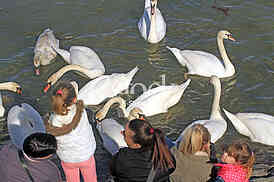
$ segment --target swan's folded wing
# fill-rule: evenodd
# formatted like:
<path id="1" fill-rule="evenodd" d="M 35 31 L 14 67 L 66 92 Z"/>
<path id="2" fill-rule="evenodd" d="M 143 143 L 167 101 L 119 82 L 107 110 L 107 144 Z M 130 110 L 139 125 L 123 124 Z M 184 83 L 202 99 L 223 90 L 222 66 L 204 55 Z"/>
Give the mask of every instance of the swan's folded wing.
<path id="1" fill-rule="evenodd" d="M 237 116 L 239 120 L 245 124 L 245 125 L 249 130 L 251 134 L 249 137 L 252 139 L 250 140 L 261 143 L 268 145 L 274 145 L 274 120 L 273 116 L 261 113 L 238 113 Z"/>
<path id="2" fill-rule="evenodd" d="M 181 54 L 186 61 L 186 65 L 188 69 L 190 74 L 208 75 L 209 76 L 214 75 L 218 76 L 220 74 L 225 72 L 225 69 L 223 63 L 214 55 L 206 52 L 200 51 L 183 50 L 182 52 L 181 50 Z"/>

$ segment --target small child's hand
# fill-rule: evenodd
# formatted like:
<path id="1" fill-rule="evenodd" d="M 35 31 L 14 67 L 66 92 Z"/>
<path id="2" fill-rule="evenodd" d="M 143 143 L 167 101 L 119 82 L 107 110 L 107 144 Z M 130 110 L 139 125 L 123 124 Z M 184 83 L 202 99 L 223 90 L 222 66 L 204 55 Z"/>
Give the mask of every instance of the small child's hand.
<path id="1" fill-rule="evenodd" d="M 78 100 L 76 103 L 76 106 L 82 108 L 84 108 L 84 104 L 82 100 Z"/>

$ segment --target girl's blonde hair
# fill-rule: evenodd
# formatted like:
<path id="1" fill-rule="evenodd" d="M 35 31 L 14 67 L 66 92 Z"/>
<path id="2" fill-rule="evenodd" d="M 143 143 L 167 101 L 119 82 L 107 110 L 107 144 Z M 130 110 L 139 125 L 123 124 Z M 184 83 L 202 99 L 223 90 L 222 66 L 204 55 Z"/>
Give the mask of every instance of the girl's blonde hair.
<path id="1" fill-rule="evenodd" d="M 249 179 L 252 173 L 253 163 L 254 165 L 255 160 L 255 156 L 253 152 L 247 142 L 243 141 L 236 141 L 225 148 L 224 150 L 228 155 L 229 156 L 233 157 L 236 161 L 238 163 L 247 169 L 248 173 L 247 175 L 247 179 Z"/>
<path id="2" fill-rule="evenodd" d="M 211 138 L 211 136 L 207 128 L 200 124 L 194 124 L 194 125 L 187 129 L 183 137 L 181 143 L 180 141 L 179 149 L 182 153 L 187 154 L 194 154 L 199 151 L 203 151 L 208 153 L 209 156 L 210 152 L 210 148 L 209 145 Z"/>

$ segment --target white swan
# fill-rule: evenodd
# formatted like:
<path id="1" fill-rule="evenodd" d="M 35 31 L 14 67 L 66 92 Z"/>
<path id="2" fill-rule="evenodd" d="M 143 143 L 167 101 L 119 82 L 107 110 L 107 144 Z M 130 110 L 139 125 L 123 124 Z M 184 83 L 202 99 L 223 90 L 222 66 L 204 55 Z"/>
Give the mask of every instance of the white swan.
<path id="1" fill-rule="evenodd" d="M 103 140 L 104 146 L 112 155 L 116 153 L 119 149 L 123 147 L 127 147 L 122 134 L 121 135 L 121 131 L 125 128 L 115 120 L 111 118 L 104 119 L 111 106 L 115 103 L 118 103 L 125 116 L 130 120 L 135 119 L 140 117 L 139 113 L 140 114 L 145 114 L 146 116 L 150 116 L 161 113 L 166 112 L 168 108 L 176 104 L 180 99 L 186 88 L 190 83 L 190 79 L 180 85 L 176 86 L 160 86 L 149 90 L 145 92 L 134 101 L 126 109 L 126 102 L 120 97 L 115 97 L 111 99 L 106 103 L 102 109 L 98 111 L 96 115 L 96 119 L 102 120 L 98 125 L 98 129 Z"/>
<path id="2" fill-rule="evenodd" d="M 101 137 L 103 141 L 104 148 L 113 155 L 117 152 L 118 152 L 120 148 L 127 147 L 127 145 L 121 132 L 125 130 L 123 126 L 114 119 L 112 118 L 106 118 L 97 123 L 97 128 Z M 102 109 L 96 113 L 96 119 L 100 119 L 104 118 L 109 109 L 110 106 L 115 103 L 120 103 L 125 102 L 124 100 L 119 97 L 114 97 L 106 103 Z M 139 108 L 133 108 L 130 112 L 128 118 L 129 121 L 140 117 L 139 113 L 143 113 L 142 112 Z M 120 107 L 121 108 L 123 104 L 121 104 Z"/>
<path id="3" fill-rule="evenodd" d="M 96 116 L 100 115 L 99 119 L 103 119 L 108 111 L 111 105 L 115 103 L 119 103 L 122 110 L 126 118 L 127 117 L 130 121 L 134 116 L 135 118 L 136 114 L 130 114 L 133 110 L 138 108 L 143 115 L 148 116 L 152 116 L 158 114 L 167 112 L 169 108 L 178 103 L 184 92 L 191 80 L 189 79 L 181 85 L 161 86 L 148 90 L 136 99 L 127 107 L 125 102 L 121 97 L 117 97 L 113 98 L 106 103 L 103 109 L 98 112 Z"/>
<path id="4" fill-rule="evenodd" d="M 167 47 L 175 56 L 181 65 L 187 67 L 188 71 L 189 72 L 185 74 L 198 75 L 208 77 L 215 75 L 220 78 L 230 77 L 230 76 L 234 75 L 235 71 L 235 69 L 229 58 L 227 54 L 224 46 L 223 39 L 228 39 L 234 41 L 236 41 L 235 40 L 230 32 L 223 30 L 218 32 L 217 36 L 217 40 L 218 46 L 223 62 L 219 60 L 216 56 L 210 53 L 205 52 L 201 51 L 185 50 L 180 50 L 176 48 L 171 48 L 167 46 Z"/>
<path id="5" fill-rule="evenodd" d="M 35 69 L 36 76 L 40 74 L 40 70 L 39 69 L 40 65 L 46 65 L 50 64 L 52 60 L 56 57 L 57 53 L 53 50 L 53 47 L 57 49 L 58 47 L 59 49 L 59 40 L 55 38 L 53 31 L 51 29 L 47 28 L 39 36 L 36 42 L 36 44 L 34 50 L 34 55 L 33 62 Z"/>
<path id="6" fill-rule="evenodd" d="M 7 90 L 18 93 L 18 94 L 22 94 L 22 89 L 20 85 L 15 82 L 3 82 L 5 83 L 0 83 L 0 90 Z M 5 109 L 3 105 L 2 96 L 0 91 L 0 117 L 3 117 L 5 112 Z"/>
<path id="7" fill-rule="evenodd" d="M 136 67 L 127 73 L 114 73 L 110 75 L 102 75 L 95 79 L 90 81 L 80 89 L 78 96 L 78 99 L 83 100 L 85 105 L 97 105 L 99 104 L 107 98 L 113 97 L 117 95 L 119 93 L 125 90 L 129 87 L 130 83 L 135 75 L 139 69 L 140 68 Z"/>
<path id="8" fill-rule="evenodd" d="M 222 117 L 219 104 L 221 95 L 221 83 L 219 79 L 215 76 L 212 76 L 210 80 L 214 87 L 214 96 L 211 111 L 210 118 L 207 120 L 198 120 L 194 121 L 183 130 L 183 131 L 177 139 L 175 143 L 177 143 L 181 140 L 183 135 L 187 128 L 188 128 L 195 124 L 201 124 L 205 126 L 209 131 L 211 135 L 211 142 L 214 143 L 223 136 L 227 128 L 227 123 L 223 117 Z"/>
<path id="9" fill-rule="evenodd" d="M 120 148 L 127 147 L 127 145 L 122 134 L 121 133 L 124 129 L 125 131 L 124 127 L 115 120 L 111 118 L 109 118 L 102 120 L 103 121 L 97 123 L 97 128 L 101 137 L 103 141 L 103 145 L 106 150 L 113 155 L 118 152 Z"/>
<path id="10" fill-rule="evenodd" d="M 83 74 L 89 78 L 92 79 L 104 74 L 105 70 L 105 68 L 103 64 L 97 54 L 91 49 L 87 47 L 81 46 L 71 46 L 70 50 L 69 52 L 63 49 L 55 48 L 56 52 L 61 55 L 64 59 L 69 65 L 65 66 L 50 76 L 47 81 L 48 85 L 44 90 L 45 93 L 53 84 L 54 84 L 67 72 L 73 70 L 75 70 Z"/>
<path id="11" fill-rule="evenodd" d="M 160 11 L 157 7 L 158 0 L 145 0 L 145 4 L 144 13 L 142 17 L 140 19 L 138 23 L 138 27 L 141 35 L 144 39 L 151 43 L 157 43 L 161 41 L 165 36 L 166 32 L 166 24 L 164 19 Z"/>
<path id="12" fill-rule="evenodd" d="M 124 139 L 124 137 L 121 133 L 124 129 L 124 127 L 114 119 L 112 118 L 108 118 L 104 119 L 111 106 L 115 103 L 119 103 L 119 107 L 124 111 L 124 108 L 126 104 L 124 100 L 120 97 L 115 97 L 111 99 L 104 105 L 104 107 L 96 113 L 96 119 L 101 121 L 97 123 L 97 128 L 101 137 L 103 141 L 104 148 L 110 153 L 113 155 L 117 152 L 118 152 L 120 148 L 127 147 L 127 145 Z M 135 119 L 139 118 L 139 117 L 142 112 L 139 108 L 133 108 L 130 112 L 127 117 L 129 121 Z"/>
<path id="13" fill-rule="evenodd" d="M 253 141 L 256 142 L 268 145 L 274 145 L 274 117 L 270 115 L 262 113 L 241 113 L 233 114 L 224 109 L 223 109 L 226 115 L 232 123 L 235 128 L 239 133 L 248 137 Z"/>
<path id="14" fill-rule="evenodd" d="M 7 119 L 8 127 L 9 134 L 13 143 L 20 149 L 22 149 L 23 145 L 24 139 L 31 134 L 36 132 L 40 132 L 44 133 L 46 132 L 42 117 L 40 115 L 33 107 L 28 104 L 24 103 L 22 103 L 22 104 L 14 106 L 9 110 Z"/>
<path id="15" fill-rule="evenodd" d="M 102 109 L 98 111 L 96 115 L 96 119 L 101 120 L 98 125 L 98 129 L 103 140 L 104 146 L 113 156 L 121 148 L 127 146 L 124 140 L 123 135 L 121 135 L 121 131 L 125 128 L 115 120 L 111 118 L 104 119 L 110 107 L 115 103 L 119 103 L 119 107 L 123 110 L 124 116 L 128 118 L 128 120 L 139 118 L 141 116 L 138 114 L 145 114 L 146 116 L 150 116 L 161 113 L 166 112 L 168 108 L 176 104 L 179 100 L 184 92 L 184 91 L 189 84 L 191 79 L 189 79 L 181 85 L 175 86 L 163 86 L 157 87 L 148 91 L 144 93 L 134 101 L 126 109 L 126 102 L 120 97 L 115 97 L 111 99 L 106 103 Z"/>

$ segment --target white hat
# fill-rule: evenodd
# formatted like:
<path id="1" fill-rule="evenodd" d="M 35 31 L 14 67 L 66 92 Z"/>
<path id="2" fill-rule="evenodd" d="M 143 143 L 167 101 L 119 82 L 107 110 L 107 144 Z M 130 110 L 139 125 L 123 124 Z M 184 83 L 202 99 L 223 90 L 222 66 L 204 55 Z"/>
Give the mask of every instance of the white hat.
<path id="1" fill-rule="evenodd" d="M 46 133 L 46 131 L 42 118 L 38 112 L 31 106 L 29 104 L 23 103 L 19 105 L 14 106 L 9 110 L 7 119 L 8 127 L 9 134 L 13 143 L 20 149 L 23 149 L 23 145 L 25 138 L 32 134 L 33 133 L 39 132 Z"/>

